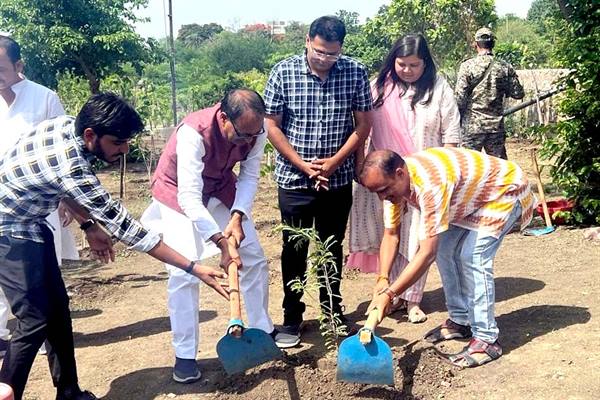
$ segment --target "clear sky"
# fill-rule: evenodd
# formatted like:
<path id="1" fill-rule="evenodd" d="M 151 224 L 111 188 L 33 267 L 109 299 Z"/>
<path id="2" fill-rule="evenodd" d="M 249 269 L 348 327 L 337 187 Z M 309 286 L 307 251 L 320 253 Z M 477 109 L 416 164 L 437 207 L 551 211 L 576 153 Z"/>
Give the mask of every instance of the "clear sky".
<path id="1" fill-rule="evenodd" d="M 390 0 L 232 0 L 172 0 L 175 35 L 182 24 L 196 23 L 201 24 L 215 22 L 227 28 L 236 29 L 248 24 L 263 23 L 272 20 L 294 20 L 309 23 L 316 18 L 323 15 L 333 14 L 341 9 L 358 12 L 362 21 L 375 15 L 381 5 L 389 4 Z M 138 25 L 137 30 L 142 36 L 162 37 L 166 36 L 165 11 L 168 6 L 168 0 L 150 0 L 147 8 L 138 12 L 138 16 L 149 17 L 151 22 Z M 532 0 L 496 0 L 496 8 L 499 15 L 512 13 L 525 18 Z"/>

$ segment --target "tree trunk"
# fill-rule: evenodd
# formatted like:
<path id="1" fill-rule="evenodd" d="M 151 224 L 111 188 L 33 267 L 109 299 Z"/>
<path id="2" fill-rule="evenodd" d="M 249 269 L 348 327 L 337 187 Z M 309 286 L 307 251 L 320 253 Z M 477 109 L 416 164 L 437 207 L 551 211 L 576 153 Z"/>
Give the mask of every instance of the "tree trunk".
<path id="1" fill-rule="evenodd" d="M 81 67 L 88 81 L 90 92 L 94 94 L 98 93 L 100 89 L 100 82 L 98 79 L 97 75 L 94 70 L 87 65 L 85 61 L 78 54 L 74 57 Z"/>
<path id="2" fill-rule="evenodd" d="M 100 89 L 100 81 L 94 77 L 95 78 L 92 78 L 88 77 L 88 81 L 90 89 L 90 92 L 93 94 L 99 93 Z"/>
<path id="3" fill-rule="evenodd" d="M 567 21 L 571 22 L 572 8 L 571 4 L 570 4 L 569 0 L 557 0 L 558 5 L 562 14 Z"/>

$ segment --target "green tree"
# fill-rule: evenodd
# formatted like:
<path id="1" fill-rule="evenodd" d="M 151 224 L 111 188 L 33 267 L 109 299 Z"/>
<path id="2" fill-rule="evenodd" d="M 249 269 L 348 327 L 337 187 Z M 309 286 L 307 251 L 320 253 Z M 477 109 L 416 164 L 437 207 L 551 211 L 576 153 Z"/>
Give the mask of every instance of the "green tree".
<path id="1" fill-rule="evenodd" d="M 134 30 L 133 24 L 140 20 L 135 14 L 135 10 L 147 4 L 147 0 L 59 0 L 55 1 L 37 0 L 3 0 L 0 4 L 0 26 L 7 31 L 20 43 L 27 66 L 27 73 L 30 78 L 52 87 L 56 87 L 56 73 L 65 70 L 70 70 L 76 75 L 85 77 L 88 82 L 90 91 L 95 94 L 99 89 L 102 78 L 111 74 L 121 72 L 121 66 L 126 62 L 130 62 L 140 73 L 143 61 L 151 61 L 153 54 L 159 54 L 155 41 L 142 39 Z"/>
<path id="2" fill-rule="evenodd" d="M 347 34 L 357 34 L 360 30 L 359 17 L 359 13 L 351 11 L 343 10 L 344 9 L 337 11 L 336 16 L 344 22 Z"/>
<path id="3" fill-rule="evenodd" d="M 403 35 L 410 33 L 423 33 L 426 37 L 436 60 L 449 75 L 453 75 L 458 63 L 471 53 L 469 46 L 472 42 L 474 32 L 481 26 L 493 24 L 497 18 L 495 13 L 493 0 L 392 0 L 389 5 L 381 8 L 377 15 L 363 26 L 364 41 L 353 49 L 354 54 L 359 58 L 372 70 L 378 68 L 394 41 Z"/>
<path id="4" fill-rule="evenodd" d="M 286 32 L 282 41 L 281 45 L 285 47 L 293 53 L 297 52 L 304 48 L 305 39 L 309 32 L 309 25 L 296 21 L 292 21 L 285 27 Z"/>
<path id="5" fill-rule="evenodd" d="M 221 25 L 214 23 L 205 24 L 201 25 L 194 23 L 190 24 L 182 25 L 177 34 L 177 41 L 187 47 L 195 48 L 200 46 L 207 40 L 224 30 Z"/>
<path id="6" fill-rule="evenodd" d="M 265 67 L 270 70 L 270 68 L 280 61 L 290 56 L 302 53 L 305 46 L 305 39 L 309 30 L 309 26 L 300 22 L 292 21 L 285 27 L 285 35 L 274 38 L 273 47 L 273 51 L 267 59 Z"/>
<path id="7" fill-rule="evenodd" d="M 254 90 L 259 93 L 263 93 L 268 79 L 268 76 L 266 72 L 262 72 L 255 69 L 251 70 L 232 74 L 233 76 L 243 87 L 248 88 Z"/>
<path id="8" fill-rule="evenodd" d="M 547 63 L 550 44 L 546 37 L 540 34 L 537 29 L 535 23 L 525 19 L 522 19 L 512 14 L 508 14 L 498 20 L 495 29 L 495 33 L 497 40 L 494 52 L 497 56 L 509 62 L 516 68 L 523 69 L 544 67 Z"/>
<path id="9" fill-rule="evenodd" d="M 86 101 L 89 97 L 89 88 L 85 79 L 81 77 L 73 75 L 70 71 L 64 71 L 66 72 L 59 73 L 57 77 L 57 92 L 65 109 L 66 115 L 77 115 Z"/>
<path id="10" fill-rule="evenodd" d="M 205 45 L 206 54 L 213 69 L 214 74 L 222 74 L 225 72 L 236 72 L 247 71 L 253 69 L 263 70 L 266 65 L 266 61 L 274 49 L 272 40 L 259 32 L 247 33 L 235 33 L 224 31 L 216 36 Z"/>
<path id="11" fill-rule="evenodd" d="M 225 93 L 229 90 L 243 86 L 241 82 L 231 72 L 217 75 L 210 75 L 205 79 L 198 80 L 198 83 L 190 85 L 186 88 L 181 90 L 178 95 L 178 101 L 185 114 L 189 113 L 193 111 L 211 106 L 220 101 Z"/>
<path id="12" fill-rule="evenodd" d="M 150 129 L 157 127 L 168 126 L 171 122 L 170 99 L 170 88 L 166 80 L 161 84 L 152 81 L 144 76 L 140 77 L 131 64 L 124 64 L 121 73 L 108 75 L 103 81 L 103 90 L 114 92 L 125 98 L 128 102 L 134 106 L 144 121 L 145 126 Z M 76 115 L 89 97 L 89 90 L 86 79 L 66 71 L 59 74 L 57 92 L 62 101 L 67 115 Z"/>
<path id="13" fill-rule="evenodd" d="M 570 72 L 563 82 L 567 89 L 558 109 L 565 117 L 549 129 L 555 134 L 544 143 L 544 156 L 553 162 L 551 173 L 554 183 L 563 190 L 567 197 L 576 200 L 576 205 L 572 214 L 574 223 L 600 223 L 600 138 L 598 134 L 600 126 L 600 54 L 597 47 L 600 42 L 600 3 L 596 0 L 560 0 L 560 8 L 567 22 L 562 24 L 555 56 L 564 65 L 569 66 Z"/>
<path id="14" fill-rule="evenodd" d="M 531 4 L 530 8 L 528 11 L 526 19 L 534 24 L 539 32 L 545 32 L 545 28 L 548 20 L 553 19 L 559 16 L 560 10 L 558 4 L 556 0 L 534 0 Z"/>

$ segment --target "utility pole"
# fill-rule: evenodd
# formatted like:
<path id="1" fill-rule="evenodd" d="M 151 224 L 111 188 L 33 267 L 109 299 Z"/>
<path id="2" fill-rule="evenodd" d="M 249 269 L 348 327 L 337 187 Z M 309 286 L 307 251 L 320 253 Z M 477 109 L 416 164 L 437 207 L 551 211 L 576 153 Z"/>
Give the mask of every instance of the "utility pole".
<path id="1" fill-rule="evenodd" d="M 168 14 L 170 35 L 169 36 L 169 42 L 171 55 L 170 60 L 171 84 L 172 107 L 173 119 L 173 126 L 177 126 L 178 122 L 177 117 L 176 88 L 175 73 L 175 51 L 173 29 L 173 21 L 172 4 L 172 0 L 168 0 L 169 7 Z"/>

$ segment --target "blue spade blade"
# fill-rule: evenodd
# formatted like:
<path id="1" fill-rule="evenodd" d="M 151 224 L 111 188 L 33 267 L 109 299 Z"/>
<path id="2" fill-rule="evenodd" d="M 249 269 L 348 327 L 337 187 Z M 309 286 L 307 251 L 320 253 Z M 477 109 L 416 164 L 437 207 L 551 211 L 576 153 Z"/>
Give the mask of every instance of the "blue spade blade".
<path id="1" fill-rule="evenodd" d="M 224 367 L 225 371 L 229 374 L 233 374 L 245 371 L 268 361 L 275 359 L 281 355 L 281 352 L 270 335 L 259 329 L 250 328 L 243 330 L 242 336 L 238 338 L 228 333 L 217 342 L 217 354 Z"/>
<path id="2" fill-rule="evenodd" d="M 393 355 L 390 348 L 384 341 L 373 334 L 371 340 L 368 344 L 364 345 L 359 341 L 359 333 L 344 340 L 340 345 L 338 354 L 337 373 L 337 380 L 340 381 L 381 385 L 394 385 Z"/>
<path id="3" fill-rule="evenodd" d="M 554 226 L 545 226 L 547 227 L 539 228 L 528 228 L 523 231 L 523 234 L 527 236 L 540 236 L 548 234 L 554 232 L 555 229 Z"/>

